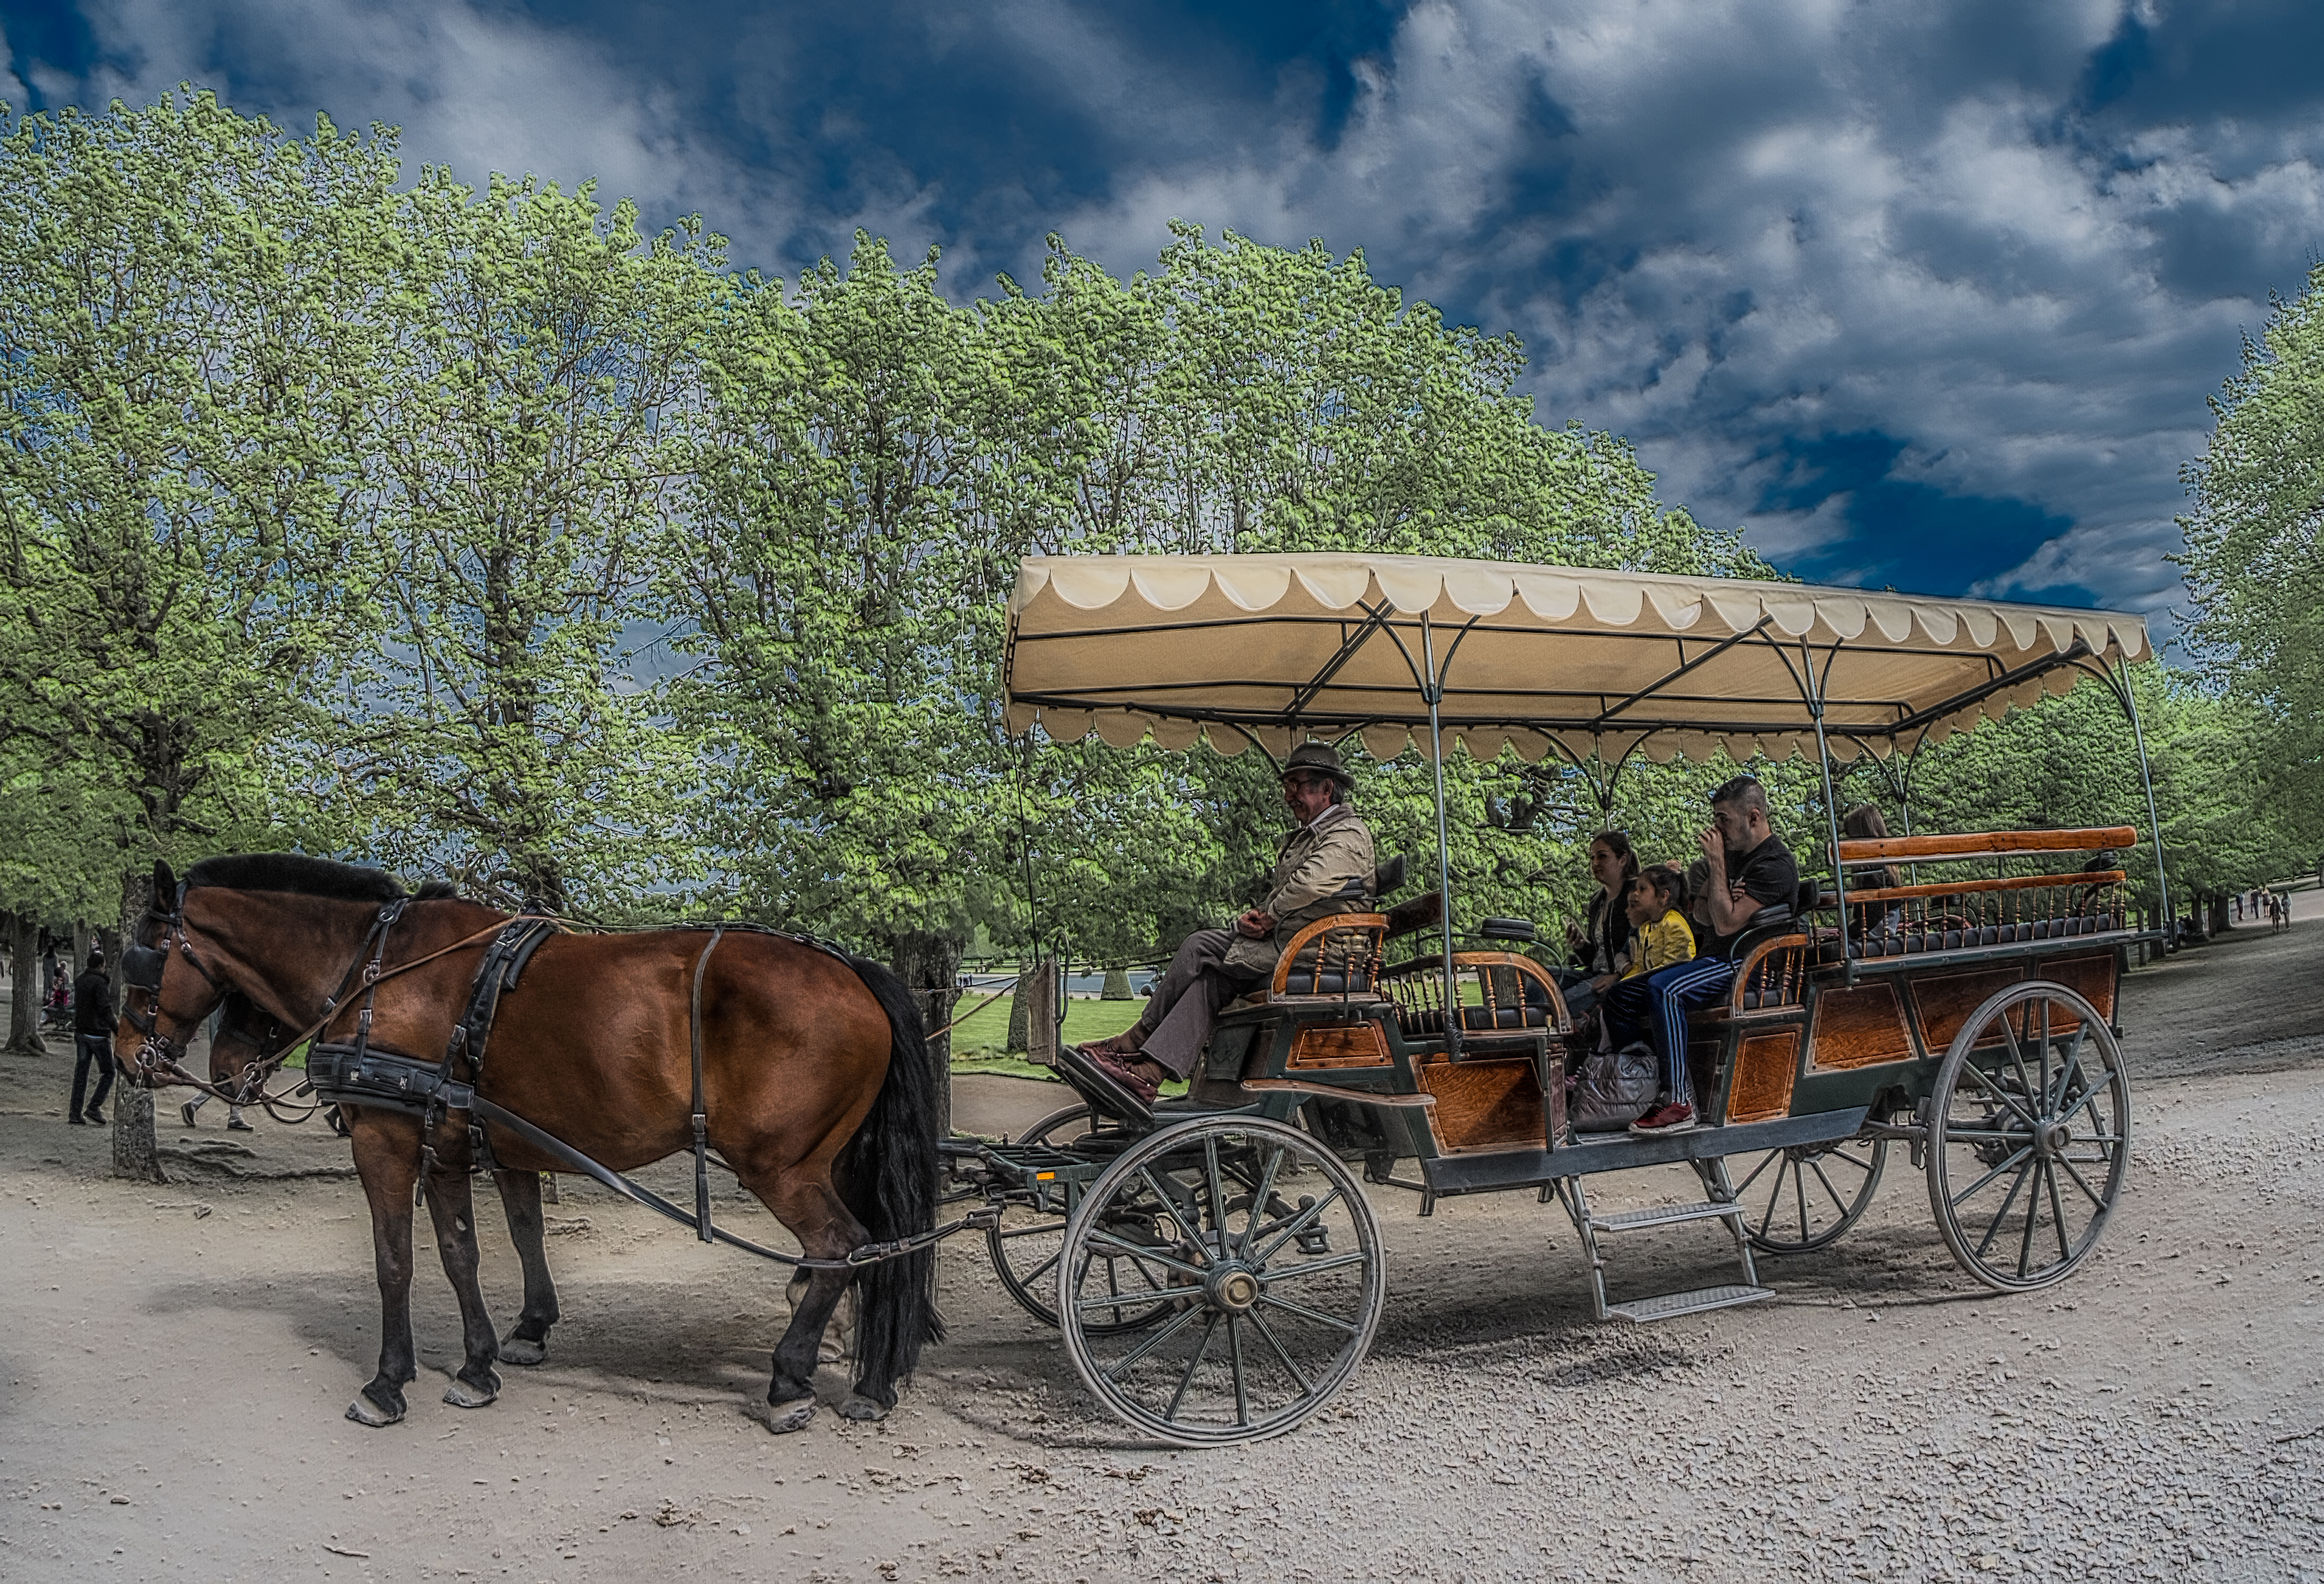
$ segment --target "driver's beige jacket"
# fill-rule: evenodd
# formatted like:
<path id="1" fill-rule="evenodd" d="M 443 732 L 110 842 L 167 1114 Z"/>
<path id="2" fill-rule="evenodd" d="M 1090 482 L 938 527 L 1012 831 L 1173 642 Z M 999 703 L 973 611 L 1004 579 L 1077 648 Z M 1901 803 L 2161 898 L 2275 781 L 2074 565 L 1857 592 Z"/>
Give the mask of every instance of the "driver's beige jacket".
<path id="1" fill-rule="evenodd" d="M 1314 822 L 1289 834 L 1281 848 L 1261 909 L 1277 919 L 1273 937 L 1257 940 L 1237 934 L 1224 959 L 1230 966 L 1256 973 L 1271 973 L 1284 946 L 1305 926 L 1328 915 L 1370 911 L 1376 864 L 1372 832 L 1347 804 L 1329 806 Z"/>

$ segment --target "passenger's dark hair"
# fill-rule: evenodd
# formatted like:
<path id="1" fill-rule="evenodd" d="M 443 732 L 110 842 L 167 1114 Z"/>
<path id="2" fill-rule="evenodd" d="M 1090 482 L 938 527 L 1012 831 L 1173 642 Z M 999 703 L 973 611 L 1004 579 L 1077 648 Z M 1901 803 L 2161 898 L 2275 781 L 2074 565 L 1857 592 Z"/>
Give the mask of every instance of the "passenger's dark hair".
<path id="1" fill-rule="evenodd" d="M 1665 898 L 1668 907 L 1685 912 L 1689 904 L 1688 890 L 1683 875 L 1669 865 L 1656 864 L 1643 870 L 1638 876 L 1639 883 L 1651 888 Z"/>
<path id="2" fill-rule="evenodd" d="M 1886 839 L 1891 834 L 1878 808 L 1868 802 L 1859 804 L 1850 809 L 1843 815 L 1840 824 L 1840 832 L 1843 838 L 1852 839 Z"/>
<path id="3" fill-rule="evenodd" d="M 1605 844 L 1622 864 L 1622 872 L 1625 879 L 1635 878 L 1639 872 L 1639 866 L 1627 834 L 1619 830 L 1607 829 L 1594 835 L 1590 845 Z"/>
<path id="4" fill-rule="evenodd" d="M 1747 810 L 1757 809 L 1764 817 L 1768 808 L 1763 785 L 1757 778 L 1748 774 L 1738 774 L 1723 783 L 1711 794 L 1709 801 L 1712 806 L 1729 805 Z"/>

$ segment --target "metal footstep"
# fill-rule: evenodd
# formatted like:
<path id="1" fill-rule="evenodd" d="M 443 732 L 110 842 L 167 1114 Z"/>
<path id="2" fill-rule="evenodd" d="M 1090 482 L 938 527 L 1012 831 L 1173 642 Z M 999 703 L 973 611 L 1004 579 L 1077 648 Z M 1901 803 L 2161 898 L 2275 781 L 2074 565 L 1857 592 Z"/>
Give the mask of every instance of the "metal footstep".
<path id="1" fill-rule="evenodd" d="M 1774 1290 L 1757 1285 L 1727 1284 L 1620 1301 L 1606 1306 L 1604 1317 L 1645 1324 L 1775 1297 Z"/>
<path id="2" fill-rule="evenodd" d="M 1580 1178 L 1562 1179 L 1553 1186 L 1576 1228 L 1591 1266 L 1593 1302 L 1600 1320 L 1618 1319 L 1642 1324 L 1761 1301 L 1776 1295 L 1758 1283 L 1745 1224 L 1747 1210 L 1737 1200 L 1720 1158 L 1691 1162 L 1710 1198 L 1697 1202 L 1649 1208 L 1601 1216 L 1592 1213 Z M 1600 1233 L 1626 1232 L 1710 1220 L 1724 1221 L 1741 1268 L 1741 1282 L 1609 1302 L 1603 1257 L 1597 1239 Z"/>

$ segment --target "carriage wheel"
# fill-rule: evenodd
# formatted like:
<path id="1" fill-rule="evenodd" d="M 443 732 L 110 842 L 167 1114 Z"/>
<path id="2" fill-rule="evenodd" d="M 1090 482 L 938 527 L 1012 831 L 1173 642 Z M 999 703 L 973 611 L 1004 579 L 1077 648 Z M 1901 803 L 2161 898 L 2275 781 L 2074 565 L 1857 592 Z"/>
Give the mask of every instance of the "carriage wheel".
<path id="1" fill-rule="evenodd" d="M 1200 1447 L 1261 1439 L 1288 1431 L 1323 1405 L 1351 1376 L 1367 1351 L 1385 1304 L 1385 1275 L 1377 1221 L 1358 1183 L 1334 1154 L 1309 1135 L 1286 1125 L 1250 1116 L 1194 1119 L 1151 1135 L 1121 1155 L 1090 1188 L 1066 1229 L 1073 1259 L 1059 1265 L 1059 1307 L 1067 1349 L 1088 1388 L 1123 1422 L 1175 1444 Z M 1157 1268 L 1169 1289 L 1170 1318 L 1138 1335 L 1104 1328 L 1119 1311 L 1097 1260 L 1110 1254 Z"/>
<path id="2" fill-rule="evenodd" d="M 1056 1326 L 1055 1271 L 1065 1243 L 1065 1218 L 1061 1199 L 1056 1210 L 1021 1204 L 1004 1205 L 1000 1221 L 987 1231 L 988 1253 L 1003 1288 L 1028 1312 L 1046 1325 Z M 1130 1301 L 1111 1322 L 1093 1316 L 1091 1323 L 1098 1329 L 1131 1329 L 1160 1320 L 1170 1309 L 1152 1297 L 1164 1284 L 1165 1273 L 1124 1257 L 1104 1260 L 1098 1273 L 1112 1290 Z M 1047 1144 L 1068 1150 L 1094 1139 L 1116 1144 L 1130 1135 L 1105 1117 L 1094 1117 L 1088 1105 L 1074 1105 L 1048 1114 L 1014 1141 L 1017 1145 Z"/>
<path id="3" fill-rule="evenodd" d="M 1762 1156 L 1735 1188 L 1734 1198 L 1752 1209 L 1744 1227 L 1755 1248 L 1775 1254 L 1803 1253 L 1828 1246 L 1852 1227 L 1868 1210 L 1883 1172 L 1889 1142 L 1886 1137 L 1794 1146 L 1772 1151 Z"/>
<path id="4" fill-rule="evenodd" d="M 1962 1269 L 1998 1291 L 2031 1290 L 2056 1283 L 2072 1271 L 2096 1245 L 2120 1190 L 2129 1159 L 2130 1106 L 2126 1074 L 2116 1042 L 2102 1017 L 2081 996 L 2058 984 L 2037 981 L 2009 987 L 1989 998 L 1969 1021 L 1947 1051 L 1925 1112 L 1928 1188 L 1938 1226 Z"/>

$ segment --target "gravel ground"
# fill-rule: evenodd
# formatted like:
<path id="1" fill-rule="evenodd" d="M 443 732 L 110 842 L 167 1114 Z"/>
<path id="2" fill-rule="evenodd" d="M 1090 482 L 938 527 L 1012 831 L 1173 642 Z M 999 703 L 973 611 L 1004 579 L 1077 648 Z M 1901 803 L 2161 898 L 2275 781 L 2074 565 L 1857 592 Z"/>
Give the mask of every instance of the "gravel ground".
<path id="1" fill-rule="evenodd" d="M 1389 1310 L 1370 1360 L 1324 1416 L 1277 1442 L 1182 1453 L 1131 1442 L 1088 1401 L 1055 1338 L 1010 1306 L 974 1247 L 948 1249 L 941 1268 L 952 1329 L 885 1425 L 816 1424 L 778 1440 L 755 1417 L 783 1307 L 770 1272 L 574 1186 L 550 1213 L 565 1315 L 544 1367 L 512 1371 L 498 1404 L 470 1413 L 438 1404 L 426 1377 L 455 1364 L 458 1327 L 444 1282 L 424 1266 L 414 1296 L 424 1375 L 404 1424 L 366 1432 L 339 1418 L 376 1350 L 376 1310 L 362 1200 L 344 1168 L 344 1144 L 264 1122 L 236 1155 L 212 1107 L 198 1134 L 164 1133 L 215 1162 L 163 1188 L 105 1176 L 106 1133 L 61 1125 L 64 1062 L 1 1059 L 0 1578 L 1206 1579 L 2324 1579 L 2324 927 L 2311 901 L 2288 932 L 2242 931 L 2131 978 L 2124 1004 L 2139 1122 L 2129 1187 L 2099 1254 L 2061 1289 L 2001 1300 L 1954 1269 L 1901 1151 L 1865 1224 L 1827 1251 L 1761 1264 L 1777 1301 L 1644 1329 L 1590 1322 L 1585 1270 L 1563 1217 L 1522 1195 L 1449 1201 L 1424 1222 L 1406 1194 L 1375 1189 L 1390 1263 Z M 1722 1279 L 1724 1236 L 1695 1225 L 1625 1239 L 1609 1255 L 1616 1284 L 1648 1292 Z M 964 1125 L 1017 1127 L 1065 1098 L 1057 1088 L 983 1079 L 959 1087 Z M 488 1209 L 486 1289 L 497 1314 L 514 1314 L 519 1277 Z M 1637 1174 L 1600 1197 L 1611 1206 L 1692 1196 L 1680 1172 Z"/>

